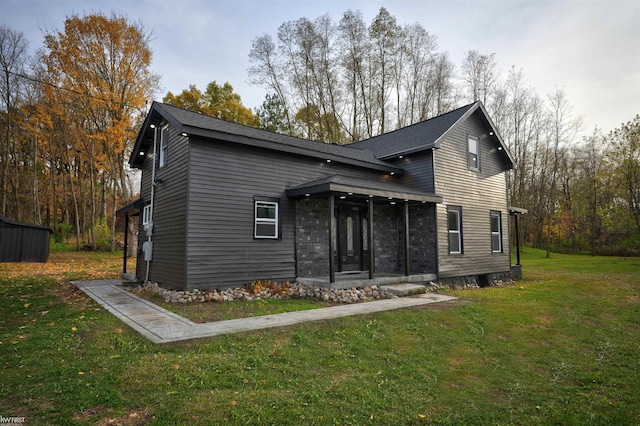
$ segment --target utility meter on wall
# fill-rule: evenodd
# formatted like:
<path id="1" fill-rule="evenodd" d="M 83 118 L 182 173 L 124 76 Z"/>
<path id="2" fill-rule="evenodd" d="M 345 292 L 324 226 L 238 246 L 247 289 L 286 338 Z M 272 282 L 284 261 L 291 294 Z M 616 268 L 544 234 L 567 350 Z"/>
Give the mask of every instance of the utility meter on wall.
<path id="1" fill-rule="evenodd" d="M 144 229 L 146 233 L 147 236 L 152 236 L 153 232 L 153 221 L 149 221 L 145 224 L 144 225 Z"/>

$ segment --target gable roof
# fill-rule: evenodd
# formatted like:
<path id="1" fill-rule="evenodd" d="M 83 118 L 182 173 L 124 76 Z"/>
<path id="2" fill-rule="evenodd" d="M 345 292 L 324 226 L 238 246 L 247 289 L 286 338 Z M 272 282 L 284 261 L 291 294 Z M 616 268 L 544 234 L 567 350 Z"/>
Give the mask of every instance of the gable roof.
<path id="1" fill-rule="evenodd" d="M 154 102 L 146 118 L 142 129 L 139 134 L 129 162 L 132 167 L 140 168 L 145 157 L 139 154 L 151 146 L 153 139 L 153 130 L 151 124 L 158 126 L 164 118 L 180 133 L 190 136 L 197 136 L 215 140 L 220 140 L 269 149 L 344 163 L 386 172 L 403 173 L 402 169 L 376 158 L 369 149 L 356 149 L 346 145 L 328 144 L 280 134 L 223 120 L 166 104 Z"/>
<path id="2" fill-rule="evenodd" d="M 513 168 L 513 159 L 482 103 L 477 101 L 436 117 L 365 140 L 350 144 L 352 147 L 371 150 L 378 159 L 385 160 L 429 149 L 439 148 L 442 141 L 462 123 L 474 113 L 479 110 L 481 119 L 493 134 L 491 136 L 504 154 L 510 168 Z"/>

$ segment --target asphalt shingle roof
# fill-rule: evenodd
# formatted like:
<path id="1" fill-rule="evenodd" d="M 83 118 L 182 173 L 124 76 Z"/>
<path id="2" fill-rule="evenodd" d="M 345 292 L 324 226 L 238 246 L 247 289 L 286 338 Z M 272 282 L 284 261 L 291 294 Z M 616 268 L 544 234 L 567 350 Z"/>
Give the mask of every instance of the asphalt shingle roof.
<path id="1" fill-rule="evenodd" d="M 351 147 L 371 150 L 377 158 L 382 158 L 390 156 L 394 154 L 399 154 L 418 149 L 427 149 L 432 148 L 441 136 L 445 133 L 462 117 L 472 108 L 477 104 L 473 103 L 433 118 L 393 131 L 361 141 L 350 144 Z"/>
<path id="2" fill-rule="evenodd" d="M 368 149 L 357 149 L 353 146 L 318 142 L 276 133 L 223 120 L 177 107 L 167 104 L 155 103 L 154 107 L 171 115 L 183 126 L 237 136 L 243 136 L 255 140 L 271 142 L 282 146 L 300 148 L 312 153 L 327 158 L 333 157 L 339 161 L 339 157 L 358 161 L 374 165 L 395 168 L 390 164 L 380 160 Z M 190 131 L 185 129 L 186 133 Z"/>

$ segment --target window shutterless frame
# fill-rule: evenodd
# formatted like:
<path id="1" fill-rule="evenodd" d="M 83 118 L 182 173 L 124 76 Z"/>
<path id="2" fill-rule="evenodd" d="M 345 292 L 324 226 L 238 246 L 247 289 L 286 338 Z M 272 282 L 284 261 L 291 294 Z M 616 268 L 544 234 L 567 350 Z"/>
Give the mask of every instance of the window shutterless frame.
<path id="1" fill-rule="evenodd" d="M 463 254 L 462 235 L 462 212 L 460 207 L 449 206 L 447 210 L 448 233 L 449 251 L 450 254 Z"/>
<path id="2" fill-rule="evenodd" d="M 158 167 L 160 168 L 165 166 L 167 162 L 168 142 L 168 125 L 166 125 L 161 128 L 160 133 L 160 143 L 159 154 Z"/>
<path id="3" fill-rule="evenodd" d="M 490 211 L 491 235 L 491 247 L 492 253 L 502 253 L 502 240 L 501 217 L 501 212 L 495 211 Z"/>
<path id="4" fill-rule="evenodd" d="M 480 169 L 479 143 L 479 139 L 474 136 L 468 135 L 467 140 L 468 138 L 468 168 L 473 171 L 479 171 Z"/>
<path id="5" fill-rule="evenodd" d="M 279 219 L 279 200 L 256 198 L 254 200 L 254 239 L 279 239 L 280 226 Z"/>

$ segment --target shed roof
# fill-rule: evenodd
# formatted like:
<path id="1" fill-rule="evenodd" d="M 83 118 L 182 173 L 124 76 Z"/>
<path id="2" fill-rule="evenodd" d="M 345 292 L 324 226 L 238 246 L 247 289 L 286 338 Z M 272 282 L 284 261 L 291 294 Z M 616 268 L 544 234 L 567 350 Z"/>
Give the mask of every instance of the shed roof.
<path id="1" fill-rule="evenodd" d="M 391 181 L 378 181 L 367 179 L 357 178 L 340 175 L 331 175 L 290 188 L 286 190 L 287 196 L 294 198 L 298 197 L 330 193 L 341 193 L 374 198 L 379 198 L 438 203 L 442 201 L 442 197 L 432 193 L 428 193 L 416 190 L 399 183 Z"/>
<path id="2" fill-rule="evenodd" d="M 49 233 L 53 233 L 53 229 L 49 227 L 33 224 L 18 222 L 10 220 L 1 214 L 0 215 L 0 222 L 6 225 L 14 226 L 19 227 L 24 227 L 36 229 L 40 229 L 48 231 Z"/>

